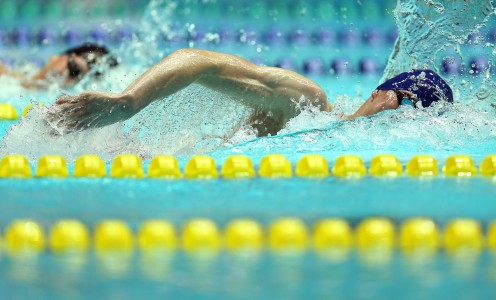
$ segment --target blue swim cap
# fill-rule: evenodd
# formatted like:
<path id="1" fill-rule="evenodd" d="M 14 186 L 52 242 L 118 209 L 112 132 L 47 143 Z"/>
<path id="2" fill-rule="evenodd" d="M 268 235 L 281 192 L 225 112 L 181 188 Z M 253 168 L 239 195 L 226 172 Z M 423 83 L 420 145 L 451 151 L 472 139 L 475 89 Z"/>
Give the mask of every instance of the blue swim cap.
<path id="1" fill-rule="evenodd" d="M 437 74 L 431 70 L 427 69 L 425 70 L 413 70 L 402 73 L 386 81 L 375 89 L 378 90 L 403 90 L 408 91 L 414 94 L 422 104 L 423 107 L 427 107 L 436 101 L 442 100 L 450 102 L 453 102 L 453 94 L 451 89 L 447 83 Z"/>

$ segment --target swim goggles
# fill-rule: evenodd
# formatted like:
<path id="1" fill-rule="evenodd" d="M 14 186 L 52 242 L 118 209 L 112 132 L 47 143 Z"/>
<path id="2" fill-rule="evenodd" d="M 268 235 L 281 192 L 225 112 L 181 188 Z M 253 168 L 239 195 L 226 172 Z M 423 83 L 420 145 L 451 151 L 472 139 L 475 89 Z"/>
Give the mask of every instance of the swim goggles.
<path id="1" fill-rule="evenodd" d="M 398 104 L 401 105 L 409 105 L 415 108 L 417 108 L 416 103 L 418 102 L 418 98 L 414 95 L 411 96 L 399 90 L 395 90 L 394 93 L 395 91 L 398 100 Z"/>
<path id="2" fill-rule="evenodd" d="M 74 57 L 73 55 L 70 55 L 67 62 L 67 68 L 69 72 L 69 77 L 72 78 L 77 78 L 81 76 L 82 75 L 82 71 L 79 65 L 75 62 Z M 89 70 L 97 61 L 97 57 L 94 53 L 90 53 L 81 56 L 85 61 L 87 63 Z"/>
<path id="3" fill-rule="evenodd" d="M 81 74 L 81 70 L 79 66 L 74 60 L 72 57 L 69 57 L 67 63 L 67 68 L 69 72 L 69 77 L 72 78 L 76 78 L 80 76 Z"/>

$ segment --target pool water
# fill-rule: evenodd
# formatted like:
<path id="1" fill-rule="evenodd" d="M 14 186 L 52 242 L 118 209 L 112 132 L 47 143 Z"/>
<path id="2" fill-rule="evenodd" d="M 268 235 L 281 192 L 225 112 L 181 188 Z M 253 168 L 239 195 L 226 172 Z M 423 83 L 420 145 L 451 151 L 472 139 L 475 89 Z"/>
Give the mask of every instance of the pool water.
<path id="1" fill-rule="evenodd" d="M 267 253 L 257 257 L 238 257 L 224 253 L 210 259 L 191 258 L 181 252 L 172 258 L 141 257 L 137 255 L 125 258 L 119 257 L 111 259 L 91 256 L 82 261 L 72 258 L 44 255 L 37 261 L 2 260 L 2 282 L 0 286 L 6 297 L 37 297 L 43 299 L 68 298 L 134 299 L 138 297 L 155 298 L 164 296 L 185 299 L 251 299 L 255 297 L 266 299 L 299 299 L 303 298 L 322 299 L 336 298 L 351 299 L 374 299 L 378 298 L 395 299 L 400 295 L 406 299 L 466 299 L 490 299 L 494 293 L 494 258 L 486 254 L 474 259 L 455 261 L 443 255 L 431 261 L 421 262 L 410 261 L 399 255 L 394 255 L 385 263 L 372 263 L 368 265 L 355 253 L 350 254 L 348 259 L 343 262 L 327 261 L 310 253 L 299 257 L 274 257 Z"/>
<path id="2" fill-rule="evenodd" d="M 193 155 L 210 155 L 219 169 L 230 155 L 243 154 L 251 158 L 257 171 L 262 158 L 269 154 L 284 154 L 294 167 L 305 154 L 321 154 L 332 166 L 338 156 L 351 153 L 360 156 L 368 169 L 374 156 L 393 153 L 404 167 L 415 154 L 432 154 L 442 167 L 449 156 L 467 153 L 478 167 L 486 156 L 496 153 L 496 113 L 492 63 L 494 35 L 494 17 L 487 1 L 475 2 L 464 16 L 453 10 L 459 2 L 440 1 L 426 7 L 413 1 L 400 1 L 394 14 L 395 1 L 294 1 L 290 6 L 284 1 L 153 1 L 147 5 L 130 0 L 127 12 L 104 1 L 98 5 L 88 2 L 97 20 L 86 22 L 87 15 L 75 9 L 64 19 L 48 0 L 40 15 L 52 16 L 40 31 L 27 25 L 43 21 L 34 15 L 36 3 L 27 0 L 17 9 L 24 24 L 5 18 L 0 31 L 0 59 L 29 73 L 52 53 L 82 41 L 106 42 L 124 61 L 100 81 L 85 79 L 68 90 L 54 84 L 45 91 L 24 90 L 15 80 L 0 76 L 0 103 L 11 103 L 19 113 L 30 103 L 34 104 L 27 116 L 15 121 L 0 121 L 0 158 L 13 153 L 26 156 L 33 172 L 41 155 L 56 154 L 66 158 L 71 175 L 76 157 L 94 152 L 105 161 L 107 175 L 117 154 L 132 153 L 143 158 L 145 171 L 154 156 L 168 154 L 178 158 L 181 171 Z M 60 255 L 47 251 L 34 255 L 12 255 L 6 251 L 0 252 L 0 290 L 6 298 L 95 298 L 114 299 L 171 297 L 181 299 L 255 298 L 268 299 L 374 299 L 378 298 L 445 299 L 491 299 L 496 292 L 496 259 L 490 250 L 456 256 L 440 250 L 434 257 L 410 257 L 397 250 L 367 256 L 354 249 L 340 257 L 323 257 L 308 249 L 302 253 L 276 253 L 266 250 L 249 255 L 229 252 L 223 249 L 200 256 L 181 251 L 148 255 L 137 251 L 103 256 L 94 250 L 84 254 Z M 316 180 L 302 178 L 230 180 L 175 180 L 133 179 L 37 178 L 24 180 L 0 179 L 0 226 L 3 232 L 14 219 L 33 219 L 46 231 L 60 219 L 77 219 L 94 231 L 96 224 L 105 219 L 123 219 L 135 234 L 143 220 L 167 219 L 179 230 L 185 222 L 194 218 L 211 218 L 221 231 L 232 219 L 253 218 L 266 229 L 277 218 L 296 217 L 310 229 L 317 221 L 331 217 L 343 218 L 354 228 L 368 217 L 385 217 L 397 227 L 408 218 L 425 217 L 434 220 L 441 230 L 455 218 L 471 218 L 481 223 L 485 235 L 491 222 L 496 219 L 496 185 L 493 177 L 450 178 L 441 174 L 429 180 L 405 176 L 382 178 L 370 176 L 351 180 L 332 177 Z M 47 108 L 61 93 L 71 94 L 90 89 L 120 92 L 150 65 L 180 47 L 195 47 L 238 54 L 256 63 L 289 68 L 310 77 L 322 86 L 335 110 L 329 114 L 306 109 L 275 136 L 259 138 L 239 124 L 251 111 L 216 93 L 195 85 L 164 101 L 158 101 L 125 123 L 56 137 L 43 119 Z M 416 110 L 406 107 L 351 121 L 339 120 L 340 113 L 352 114 L 380 82 L 382 74 L 399 70 L 407 64 L 439 70 L 454 87 L 456 104 Z M 407 45 L 421 37 L 427 46 L 447 31 L 442 25 L 426 34 L 424 25 L 442 24 L 453 17 L 474 16 L 474 22 L 464 22 L 442 43 L 443 51 L 425 46 L 417 57 L 406 48 L 394 48 L 397 34 Z M 413 10 L 426 19 L 408 19 Z M 5 7 L 12 9 L 14 1 L 7 1 Z M 43 43 L 36 39 L 43 34 Z"/>

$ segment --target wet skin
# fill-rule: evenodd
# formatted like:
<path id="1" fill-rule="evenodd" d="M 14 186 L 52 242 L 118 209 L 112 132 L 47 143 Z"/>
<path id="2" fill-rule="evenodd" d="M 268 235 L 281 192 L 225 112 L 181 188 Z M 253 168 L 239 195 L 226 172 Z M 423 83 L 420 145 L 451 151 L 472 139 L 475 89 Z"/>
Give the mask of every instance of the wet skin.
<path id="1" fill-rule="evenodd" d="M 286 69 L 255 65 L 237 56 L 209 51 L 193 49 L 181 49 L 173 53 L 149 69 L 121 93 L 111 93 L 91 91 L 71 96 L 61 96 L 49 111 L 47 119 L 52 126 L 58 127 L 63 134 L 85 129 L 101 127 L 130 118 L 152 102 L 158 100 L 162 100 L 193 83 L 197 83 L 226 95 L 231 99 L 254 109 L 254 113 L 248 120 L 258 131 L 259 136 L 277 133 L 292 118 L 296 116 L 306 107 L 311 105 L 328 112 L 332 111 L 332 107 L 328 102 L 326 94 L 318 84 L 299 74 Z M 375 91 L 354 114 L 342 118 L 351 119 L 358 117 L 371 115 L 387 109 L 394 109 L 398 107 L 398 99 L 393 91 Z M 202 101 L 197 98 L 190 101 Z"/>
<path id="2" fill-rule="evenodd" d="M 64 85 L 66 86 L 75 84 L 79 79 L 89 71 L 89 67 L 85 59 L 79 56 L 73 54 L 71 55 L 62 55 L 57 55 L 51 56 L 47 64 L 43 67 L 40 70 L 32 79 L 39 80 L 46 80 L 50 78 L 56 77 L 63 78 Z M 69 60 L 80 70 L 80 74 L 76 77 L 71 75 L 69 71 L 68 64 Z"/>
<path id="3" fill-rule="evenodd" d="M 0 75 L 5 75 L 17 78 L 20 80 L 22 85 L 26 88 L 44 88 L 46 84 L 55 81 L 59 81 L 65 86 L 70 86 L 76 83 L 89 71 L 89 67 L 85 59 L 76 55 L 55 55 L 50 57 L 48 63 L 41 68 L 34 76 L 28 77 L 25 75 L 11 70 L 6 66 L 0 62 Z M 70 60 L 72 64 L 79 72 L 79 76 L 71 76 L 68 66 Z"/>

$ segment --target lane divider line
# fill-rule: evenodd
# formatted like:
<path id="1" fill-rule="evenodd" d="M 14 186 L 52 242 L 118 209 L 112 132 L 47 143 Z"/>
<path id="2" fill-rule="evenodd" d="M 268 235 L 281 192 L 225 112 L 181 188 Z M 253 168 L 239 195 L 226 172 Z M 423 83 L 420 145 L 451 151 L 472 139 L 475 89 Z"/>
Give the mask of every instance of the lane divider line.
<path id="1" fill-rule="evenodd" d="M 312 250 L 317 251 L 374 251 L 389 252 L 398 250 L 407 253 L 421 252 L 434 254 L 442 251 L 452 254 L 462 251 L 476 253 L 485 250 L 496 251 L 496 220 L 489 224 L 485 235 L 481 224 L 477 220 L 460 218 L 449 221 L 442 230 L 432 219 L 419 217 L 408 219 L 397 225 L 387 218 L 377 217 L 366 218 L 353 227 L 347 220 L 339 218 L 328 218 L 317 220 L 312 228 L 300 219 L 292 217 L 277 218 L 265 227 L 255 219 L 244 218 L 232 220 L 222 228 L 213 220 L 206 218 L 187 219 L 179 230 L 169 220 L 159 219 L 144 220 L 134 232 L 124 220 L 110 219 L 99 221 L 93 228 L 93 232 L 82 222 L 72 219 L 60 220 L 50 226 L 47 236 L 42 225 L 34 220 L 20 219 L 12 221 L 4 230 L 4 249 L 8 253 L 14 254 L 28 251 L 38 253 L 48 250 L 55 253 L 66 252 L 85 252 L 92 250 L 99 252 L 117 251 L 152 250 L 174 251 L 181 250 L 188 252 L 195 251 L 258 251 L 263 250 L 301 252 Z"/>
<path id="2" fill-rule="evenodd" d="M 361 158 L 355 155 L 344 155 L 337 158 L 331 169 L 326 158 L 317 154 L 306 154 L 296 164 L 294 171 L 290 161 L 282 154 L 271 154 L 262 158 L 257 171 L 250 157 L 243 155 L 234 155 L 227 158 L 219 170 L 215 160 L 208 156 L 193 156 L 187 162 L 182 173 L 177 158 L 170 156 L 157 156 L 152 159 L 145 175 L 141 158 L 133 154 L 121 154 L 114 158 L 110 168 L 110 177 L 134 179 L 150 178 L 171 180 L 183 178 L 195 180 L 230 179 L 242 179 L 253 178 L 257 175 L 262 178 L 289 178 L 293 177 L 321 179 L 333 176 L 340 178 L 359 178 L 367 175 L 367 169 Z M 398 178 L 405 174 L 410 177 L 427 178 L 437 177 L 440 173 L 437 160 L 429 155 L 418 155 L 412 158 L 406 165 L 405 170 L 397 157 L 391 154 L 385 154 L 372 157 L 368 174 L 375 177 Z M 496 154 L 486 156 L 481 163 L 478 171 L 471 157 L 467 155 L 453 155 L 447 158 L 441 169 L 442 174 L 446 177 L 473 177 L 479 174 L 486 177 L 496 177 Z M 106 166 L 103 160 L 94 154 L 86 154 L 76 159 L 74 166 L 73 177 L 78 178 L 101 178 L 107 176 Z M 70 177 L 66 161 L 63 157 L 56 155 L 45 155 L 38 160 L 35 171 L 35 177 L 46 178 L 65 178 Z M 0 159 L 0 178 L 32 178 L 31 167 L 26 157 L 19 155 L 7 155 Z"/>

